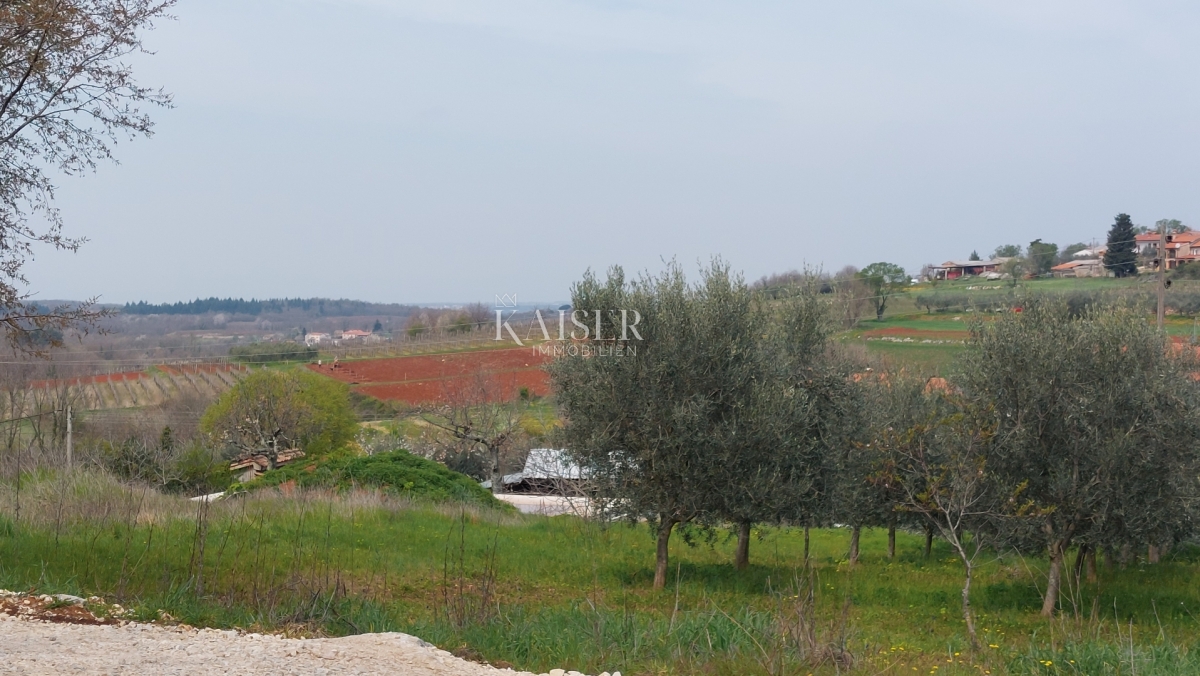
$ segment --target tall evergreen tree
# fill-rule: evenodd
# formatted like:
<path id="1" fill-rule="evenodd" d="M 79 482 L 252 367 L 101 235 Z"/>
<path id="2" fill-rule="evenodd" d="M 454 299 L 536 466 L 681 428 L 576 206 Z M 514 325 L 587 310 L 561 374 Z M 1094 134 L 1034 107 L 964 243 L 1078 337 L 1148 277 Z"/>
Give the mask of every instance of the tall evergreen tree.
<path id="1" fill-rule="evenodd" d="M 1129 215 L 1122 213 L 1117 215 L 1114 223 L 1108 234 L 1107 249 L 1103 261 L 1105 266 L 1117 277 L 1137 276 L 1136 261 L 1135 228 Z"/>

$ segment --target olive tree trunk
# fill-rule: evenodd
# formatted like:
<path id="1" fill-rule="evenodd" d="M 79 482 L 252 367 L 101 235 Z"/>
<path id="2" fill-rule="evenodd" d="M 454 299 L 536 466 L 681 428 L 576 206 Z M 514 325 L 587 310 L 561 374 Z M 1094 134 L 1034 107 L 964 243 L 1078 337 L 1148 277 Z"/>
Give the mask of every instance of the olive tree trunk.
<path id="1" fill-rule="evenodd" d="M 1050 566 L 1046 591 L 1041 614 L 1050 618 L 1055 612 L 1061 587 L 1062 567 L 1064 555 L 1064 543 L 1055 540 L 1050 547 Z"/>
<path id="2" fill-rule="evenodd" d="M 735 568 L 738 570 L 743 570 L 747 568 L 749 563 L 749 549 L 751 530 L 751 524 L 748 522 L 742 522 L 738 524 L 738 536 L 737 547 L 735 555 Z"/>
<path id="3" fill-rule="evenodd" d="M 657 539 L 656 556 L 656 566 L 653 587 L 657 590 L 664 589 L 668 567 L 669 550 L 668 546 L 671 533 L 677 522 L 674 518 L 661 518 Z"/>

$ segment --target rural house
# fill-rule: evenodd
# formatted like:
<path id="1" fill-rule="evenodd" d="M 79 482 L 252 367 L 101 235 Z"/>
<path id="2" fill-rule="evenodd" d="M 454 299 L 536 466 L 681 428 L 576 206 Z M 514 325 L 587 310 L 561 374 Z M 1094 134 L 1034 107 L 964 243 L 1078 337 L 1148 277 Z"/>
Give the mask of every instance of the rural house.
<path id="1" fill-rule="evenodd" d="M 231 462 L 230 469 L 235 475 L 238 482 L 245 483 L 257 478 L 270 468 L 270 462 L 268 456 L 263 453 L 252 453 L 240 456 Z M 304 452 L 298 449 L 288 449 L 278 452 L 276 463 L 277 468 L 305 456 Z"/>
<path id="2" fill-rule="evenodd" d="M 932 266 L 931 278 L 939 280 L 950 280 L 957 279 L 967 276 L 977 276 L 999 271 L 1000 266 L 1008 259 L 997 258 L 988 261 L 952 260 L 946 262 L 939 266 Z"/>
<path id="3" fill-rule="evenodd" d="M 307 333 L 304 338 L 305 345 L 311 346 L 321 344 L 332 340 L 332 336 L 327 333 Z"/>
<path id="4" fill-rule="evenodd" d="M 1092 258 L 1094 259 L 1080 259 L 1074 260 L 1058 265 L 1052 267 L 1051 272 L 1056 277 L 1103 277 L 1108 275 L 1107 269 L 1101 260 Z"/>
<path id="5" fill-rule="evenodd" d="M 1165 259 L 1166 269 L 1171 270 L 1185 263 L 1200 261 L 1200 231 L 1193 231 L 1189 230 L 1181 233 L 1167 234 L 1166 239 L 1166 252 Z M 1138 252 L 1147 255 L 1158 258 L 1158 250 L 1160 239 L 1160 235 L 1156 233 L 1146 233 L 1135 237 Z"/>

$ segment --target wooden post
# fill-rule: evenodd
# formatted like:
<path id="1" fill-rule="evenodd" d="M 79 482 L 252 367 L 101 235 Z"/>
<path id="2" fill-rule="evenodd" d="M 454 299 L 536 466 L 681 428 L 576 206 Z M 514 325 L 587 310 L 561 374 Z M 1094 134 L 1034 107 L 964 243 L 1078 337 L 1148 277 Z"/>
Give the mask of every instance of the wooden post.
<path id="1" fill-rule="evenodd" d="M 1166 227 L 1164 223 L 1160 228 L 1159 249 L 1159 263 L 1158 278 L 1157 301 L 1157 326 L 1160 331 L 1164 329 L 1165 307 L 1165 274 L 1167 262 L 1166 237 Z"/>
<path id="2" fill-rule="evenodd" d="M 73 443 L 72 420 L 72 407 L 68 406 L 66 410 L 66 448 L 67 468 L 69 472 L 73 469 Z"/>

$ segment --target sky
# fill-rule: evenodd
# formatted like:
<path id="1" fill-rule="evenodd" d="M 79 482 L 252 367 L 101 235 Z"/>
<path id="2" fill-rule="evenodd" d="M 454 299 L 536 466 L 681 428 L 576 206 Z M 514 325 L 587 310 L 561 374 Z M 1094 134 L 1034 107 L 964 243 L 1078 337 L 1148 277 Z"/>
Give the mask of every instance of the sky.
<path id="1" fill-rule="evenodd" d="M 1165 217 L 1200 226 L 1200 87 L 1200 6 L 1193 2 L 1093 0 L 910 0 L 817 2 L 674 0 L 180 0 L 174 16 L 146 37 L 153 54 L 132 61 L 140 81 L 172 92 L 175 108 L 155 112 L 155 136 L 118 146 L 119 164 L 59 181 L 58 199 L 69 234 L 90 239 L 78 254 L 40 250 L 26 271 L 35 298 L 167 302 L 203 297 L 339 297 L 388 302 L 487 302 L 505 293 L 526 301 L 560 301 L 587 270 L 659 271 L 672 258 L 691 270 L 718 255 L 750 279 L 806 266 L 831 270 L 888 260 L 911 271 L 1007 243 L 1101 241 L 1119 211 L 1148 226 Z"/>

